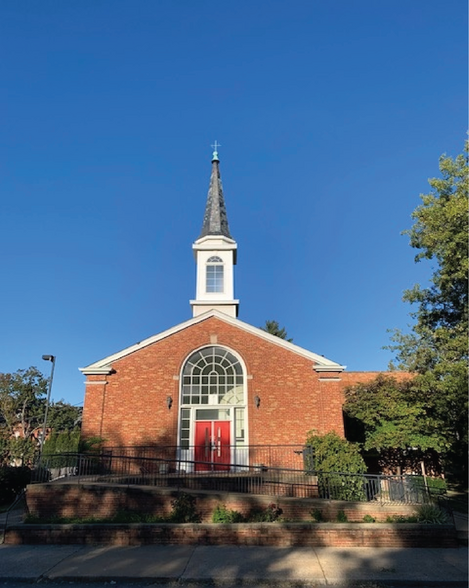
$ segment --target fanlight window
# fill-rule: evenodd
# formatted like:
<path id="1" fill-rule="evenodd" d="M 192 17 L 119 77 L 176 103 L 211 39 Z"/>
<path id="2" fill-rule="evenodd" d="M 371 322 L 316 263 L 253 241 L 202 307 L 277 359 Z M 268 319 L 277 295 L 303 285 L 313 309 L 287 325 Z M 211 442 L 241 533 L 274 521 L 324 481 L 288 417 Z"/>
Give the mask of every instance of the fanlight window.
<path id="1" fill-rule="evenodd" d="M 187 361 L 183 371 L 182 405 L 237 405 L 244 404 L 244 380 L 242 366 L 235 356 L 224 348 L 215 346 L 203 349 L 193 354 Z"/>
<path id="2" fill-rule="evenodd" d="M 206 272 L 206 292 L 211 293 L 219 293 L 223 292 L 223 269 L 223 262 L 221 258 L 217 256 L 213 256 L 208 259 L 207 263 Z"/>

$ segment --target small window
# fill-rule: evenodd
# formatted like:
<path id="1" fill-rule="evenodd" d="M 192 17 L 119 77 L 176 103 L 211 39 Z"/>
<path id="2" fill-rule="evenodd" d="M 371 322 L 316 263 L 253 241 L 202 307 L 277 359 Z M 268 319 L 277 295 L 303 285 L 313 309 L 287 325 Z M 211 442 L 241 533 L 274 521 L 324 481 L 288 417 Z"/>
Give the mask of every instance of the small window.
<path id="1" fill-rule="evenodd" d="M 223 292 L 223 263 L 222 259 L 217 256 L 213 256 L 208 259 L 207 263 L 206 274 L 206 292 L 211 293 L 219 293 Z"/>

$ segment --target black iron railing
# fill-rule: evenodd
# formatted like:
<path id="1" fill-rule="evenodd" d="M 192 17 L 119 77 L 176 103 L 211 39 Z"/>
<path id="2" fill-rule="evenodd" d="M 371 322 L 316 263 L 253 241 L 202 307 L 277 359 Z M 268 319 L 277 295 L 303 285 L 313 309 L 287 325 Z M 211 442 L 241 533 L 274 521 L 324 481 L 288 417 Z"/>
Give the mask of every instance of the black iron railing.
<path id="1" fill-rule="evenodd" d="M 300 445 L 223 445 L 222 450 L 226 464 L 250 465 L 258 467 L 277 467 L 291 469 L 304 469 L 304 451 L 310 449 Z M 210 457 L 210 453 L 216 460 L 217 446 L 211 444 L 207 447 L 191 445 L 182 446 L 143 446 L 105 447 L 104 452 L 123 456 L 163 460 L 202 461 L 195 456 L 199 455 Z"/>
<path id="2" fill-rule="evenodd" d="M 249 465 L 243 462 L 221 463 L 173 457 L 173 453 L 155 449 L 153 454 L 147 450 L 144 457 L 134 448 L 116 453 L 117 447 L 97 454 L 66 454 L 43 456 L 42 460 L 33 473 L 33 482 L 63 481 L 80 484 L 86 483 L 142 485 L 190 490 L 208 490 L 222 492 L 238 492 L 262 495 L 356 501 L 376 501 L 380 503 L 426 503 L 433 500 L 427 488 L 419 483 L 416 476 L 388 476 L 364 474 L 332 473 L 311 470 L 311 465 L 292 468 L 269 465 L 277 461 L 280 453 L 264 448 L 264 453 L 255 453 L 264 457 L 263 462 Z"/>

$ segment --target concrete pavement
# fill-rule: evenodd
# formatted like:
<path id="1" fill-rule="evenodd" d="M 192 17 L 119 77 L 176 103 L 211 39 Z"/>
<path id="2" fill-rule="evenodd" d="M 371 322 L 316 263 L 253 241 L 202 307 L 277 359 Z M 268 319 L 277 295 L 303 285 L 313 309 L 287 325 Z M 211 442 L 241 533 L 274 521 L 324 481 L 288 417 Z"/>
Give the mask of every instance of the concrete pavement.
<path id="1" fill-rule="evenodd" d="M 15 581 L 39 582 L 44 581 L 168 582 L 181 584 L 252 585 L 267 583 L 273 586 L 298 585 L 310 586 L 333 585 L 351 585 L 357 582 L 373 582 L 389 586 L 410 585 L 467 587 L 468 583 L 468 565 L 467 548 L 449 549 L 424 548 L 404 549 L 360 548 L 295 548 L 228 546 L 156 546 L 121 547 L 62 545 L 0 545 L 0 582 Z"/>

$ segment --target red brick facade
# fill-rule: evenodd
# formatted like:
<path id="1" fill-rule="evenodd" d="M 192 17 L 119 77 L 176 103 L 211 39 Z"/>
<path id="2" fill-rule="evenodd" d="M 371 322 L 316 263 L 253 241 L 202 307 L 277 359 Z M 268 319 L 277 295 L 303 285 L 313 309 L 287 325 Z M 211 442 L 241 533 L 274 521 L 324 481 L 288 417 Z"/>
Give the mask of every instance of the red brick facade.
<path id="1" fill-rule="evenodd" d="M 181 370 L 188 356 L 197 349 L 212 345 L 225 347 L 239 357 L 246 369 L 246 416 L 248 433 L 247 442 L 251 445 L 303 444 L 308 432 L 313 429 L 322 434 L 332 431 L 344 436 L 342 408 L 344 387 L 348 385 L 375 377 L 376 373 L 345 373 L 335 368 L 331 371 L 315 371 L 315 362 L 292 345 L 261 335 L 237 325 L 236 319 L 224 320 L 222 316 L 210 314 L 204 319 L 189 323 L 150 344 L 128 351 L 109 363 L 111 373 L 88 375 L 83 418 L 83 437 L 88 438 L 94 436 L 103 438 L 107 446 L 152 445 L 177 445 Z M 173 399 L 171 409 L 167 405 L 168 395 Z M 255 404 L 256 395 L 261 400 L 258 408 Z"/>

